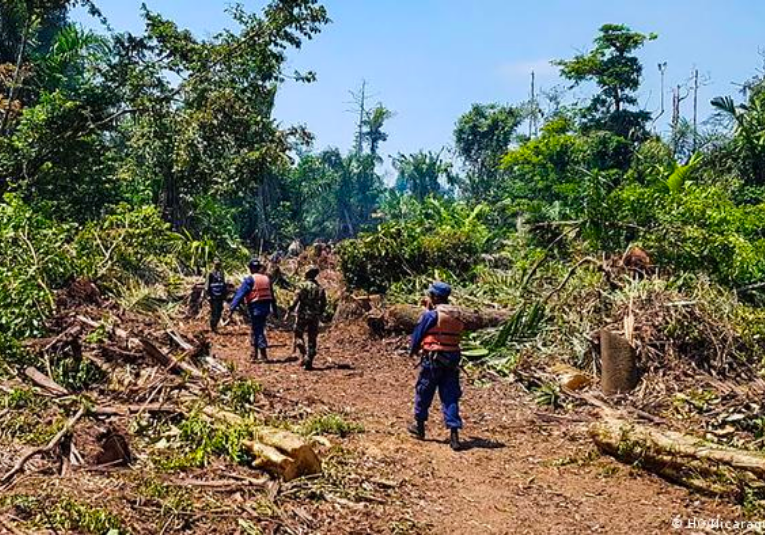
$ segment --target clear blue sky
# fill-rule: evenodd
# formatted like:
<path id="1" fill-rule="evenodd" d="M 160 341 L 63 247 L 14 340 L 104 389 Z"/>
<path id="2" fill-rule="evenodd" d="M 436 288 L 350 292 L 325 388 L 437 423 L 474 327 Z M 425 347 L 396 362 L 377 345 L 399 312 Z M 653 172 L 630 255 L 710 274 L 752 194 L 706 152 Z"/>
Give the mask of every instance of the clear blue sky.
<path id="1" fill-rule="evenodd" d="M 569 57 L 589 47 L 598 27 L 604 23 L 624 23 L 639 31 L 659 33 L 659 40 L 649 43 L 640 54 L 646 70 L 641 102 L 650 110 L 658 109 L 660 90 L 657 63 L 668 61 L 666 107 L 671 103 L 670 86 L 685 82 L 695 66 L 710 80 L 700 91 L 701 117 L 708 115 L 710 98 L 722 94 L 736 94 L 734 83 L 746 80 L 763 65 L 758 49 L 765 46 L 765 3 L 748 0 L 640 0 L 325 0 L 332 23 L 300 51 L 291 54 L 291 68 L 317 71 L 319 81 L 311 85 L 287 83 L 281 91 L 275 115 L 285 124 L 305 123 L 317 136 L 317 147 L 336 146 L 347 150 L 352 144 L 355 118 L 349 112 L 350 91 L 366 79 L 375 98 L 397 113 L 387 126 L 390 137 L 383 150 L 388 154 L 438 148 L 450 144 L 455 119 L 475 102 L 517 102 L 528 98 L 530 70 L 535 70 L 542 89 L 561 83 L 548 60 Z M 209 36 L 231 23 L 223 8 L 230 2 L 214 0 L 145 0 L 150 9 L 163 13 L 200 36 Z M 99 0 L 99 4 L 115 30 L 141 31 L 140 0 Z M 91 27 L 97 24 L 78 10 L 75 19 Z M 247 8 L 260 9 L 264 1 L 244 1 Z M 691 117 L 690 98 L 683 103 L 684 115 Z M 583 97 L 587 89 L 575 93 Z"/>

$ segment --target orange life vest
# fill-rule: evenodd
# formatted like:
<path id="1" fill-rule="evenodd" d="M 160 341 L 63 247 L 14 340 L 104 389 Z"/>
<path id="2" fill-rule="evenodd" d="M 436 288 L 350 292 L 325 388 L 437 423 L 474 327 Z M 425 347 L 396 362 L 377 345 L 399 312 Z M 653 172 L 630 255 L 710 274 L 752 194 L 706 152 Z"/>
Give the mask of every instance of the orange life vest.
<path id="1" fill-rule="evenodd" d="M 245 301 L 248 305 L 253 302 L 272 301 L 273 297 L 271 289 L 271 283 L 269 278 L 263 274 L 254 274 L 253 277 L 254 282 L 252 290 L 245 296 Z"/>
<path id="2" fill-rule="evenodd" d="M 460 351 L 460 341 L 464 326 L 463 322 L 449 313 L 448 307 L 438 306 L 436 308 L 438 318 L 436 326 L 427 331 L 423 339 L 422 346 L 423 350 L 431 352 L 455 352 Z"/>

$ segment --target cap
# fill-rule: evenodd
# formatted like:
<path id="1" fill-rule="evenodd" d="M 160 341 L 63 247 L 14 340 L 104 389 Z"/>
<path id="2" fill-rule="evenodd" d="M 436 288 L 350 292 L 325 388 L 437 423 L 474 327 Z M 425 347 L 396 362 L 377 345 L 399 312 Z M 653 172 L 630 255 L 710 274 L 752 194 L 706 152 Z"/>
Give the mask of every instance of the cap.
<path id="1" fill-rule="evenodd" d="M 443 282 L 437 281 L 432 283 L 428 289 L 428 293 L 437 297 L 443 298 L 447 298 L 451 295 L 452 289 L 450 285 Z"/>

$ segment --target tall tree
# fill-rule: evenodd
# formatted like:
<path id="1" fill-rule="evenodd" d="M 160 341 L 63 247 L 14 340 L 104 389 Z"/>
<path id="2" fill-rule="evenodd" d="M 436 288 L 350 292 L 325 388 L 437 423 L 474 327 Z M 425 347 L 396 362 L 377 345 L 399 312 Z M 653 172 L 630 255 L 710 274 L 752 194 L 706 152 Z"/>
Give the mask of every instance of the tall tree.
<path id="1" fill-rule="evenodd" d="M 402 192 L 408 192 L 420 202 L 430 196 L 439 196 L 445 193 L 447 186 L 454 184 L 454 177 L 449 163 L 442 160 L 441 153 L 420 151 L 409 155 L 400 154 L 393 159 L 393 165 L 398 173 L 396 184 L 396 189 Z"/>
<path id="2" fill-rule="evenodd" d="M 477 200 L 487 199 L 491 192 L 498 173 L 498 168 L 502 157 L 507 151 L 518 127 L 524 118 L 522 110 L 512 106 L 493 104 L 474 104 L 469 112 L 462 115 L 458 120 L 454 134 L 457 153 L 468 167 L 466 193 Z"/>
<path id="3" fill-rule="evenodd" d="M 175 228 L 187 226 L 196 195 L 203 192 L 226 198 L 254 195 L 264 199 L 267 187 L 262 180 L 286 164 L 291 138 L 301 131 L 280 129 L 272 115 L 276 91 L 285 78 L 286 50 L 301 47 L 304 40 L 312 38 L 328 20 L 325 9 L 314 0 L 273 0 L 260 15 L 245 12 L 240 5 L 229 10 L 239 30 L 225 31 L 211 39 L 201 40 L 155 13 L 145 11 L 147 35 L 143 37 L 124 37 L 120 44 L 130 107 L 143 110 L 133 130 L 126 131 L 128 143 L 140 149 L 126 161 L 133 173 L 151 182 L 154 198 Z M 314 73 L 297 74 L 293 77 L 303 81 L 313 81 Z M 148 161 L 142 154 L 141 147 L 147 147 L 156 158 Z"/>
<path id="4" fill-rule="evenodd" d="M 729 143 L 725 148 L 734 162 L 739 173 L 748 185 L 765 186 L 765 91 L 760 87 L 755 87 L 747 103 L 737 105 L 731 97 L 717 97 L 711 101 L 712 106 L 732 122 L 733 130 L 733 135 Z"/>
<path id="5" fill-rule="evenodd" d="M 601 27 L 594 41 L 595 47 L 589 52 L 580 54 L 569 60 L 556 60 L 551 63 L 561 68 L 561 75 L 572 82 L 574 87 L 586 81 L 594 82 L 600 90 L 592 99 L 586 111 L 586 126 L 590 128 L 608 130 L 624 137 L 642 138 L 645 133 L 645 127 L 650 118 L 650 113 L 646 111 L 630 109 L 638 104 L 635 93 L 639 88 L 643 71 L 642 65 L 634 53 L 644 46 L 646 42 L 657 38 L 656 34 L 644 34 L 632 31 L 627 25 L 607 24 Z"/>
<path id="6" fill-rule="evenodd" d="M 379 103 L 365 114 L 365 118 L 362 122 L 362 140 L 368 144 L 371 155 L 377 158 L 380 144 L 388 140 L 388 135 L 383 129 L 386 122 L 394 116 L 393 112 L 389 110 Z"/>

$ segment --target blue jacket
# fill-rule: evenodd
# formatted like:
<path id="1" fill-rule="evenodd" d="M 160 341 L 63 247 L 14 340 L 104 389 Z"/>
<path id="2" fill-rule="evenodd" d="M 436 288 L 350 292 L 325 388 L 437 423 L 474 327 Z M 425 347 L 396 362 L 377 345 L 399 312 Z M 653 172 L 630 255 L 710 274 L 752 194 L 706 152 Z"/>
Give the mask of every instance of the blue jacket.
<path id="1" fill-rule="evenodd" d="M 410 354 L 413 355 L 417 353 L 421 348 L 422 342 L 427 332 L 436 326 L 438 321 L 438 312 L 435 310 L 429 310 L 423 313 L 411 337 Z M 456 363 L 460 360 L 460 352 L 442 353 L 447 359 Z"/>
<path id="2" fill-rule="evenodd" d="M 271 293 L 274 298 L 268 301 L 258 301 L 250 303 L 248 308 L 251 314 L 257 316 L 268 315 L 271 310 L 273 310 L 274 314 L 277 314 L 277 305 L 274 291 L 272 286 Z M 243 280 L 242 284 L 237 291 L 231 304 L 230 309 L 232 312 L 237 309 L 247 294 L 251 292 L 254 286 L 254 280 L 252 276 L 246 276 Z"/>
<path id="3" fill-rule="evenodd" d="M 222 271 L 213 271 L 208 275 L 206 291 L 207 289 L 208 298 L 221 300 L 226 297 L 226 289 L 227 291 L 225 276 Z"/>

